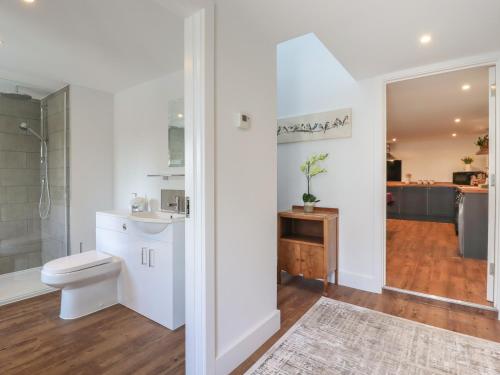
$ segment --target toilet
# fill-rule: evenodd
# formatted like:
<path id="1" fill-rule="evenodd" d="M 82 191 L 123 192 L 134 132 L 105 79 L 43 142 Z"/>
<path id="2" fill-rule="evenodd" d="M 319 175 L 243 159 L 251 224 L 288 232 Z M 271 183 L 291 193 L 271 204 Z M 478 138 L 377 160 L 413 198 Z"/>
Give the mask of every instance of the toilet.
<path id="1" fill-rule="evenodd" d="M 118 303 L 117 279 L 121 269 L 121 260 L 103 252 L 94 250 L 64 257 L 50 261 L 43 266 L 41 273 L 41 281 L 51 287 L 61 289 L 61 300 L 60 319 L 75 319 L 87 315 Z"/>

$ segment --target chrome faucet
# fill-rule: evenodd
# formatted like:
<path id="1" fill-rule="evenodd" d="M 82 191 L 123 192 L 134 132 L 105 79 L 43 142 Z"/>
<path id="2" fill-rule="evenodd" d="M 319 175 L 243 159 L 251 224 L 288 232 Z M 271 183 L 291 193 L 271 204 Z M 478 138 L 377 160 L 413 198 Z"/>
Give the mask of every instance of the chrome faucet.
<path id="1" fill-rule="evenodd" d="M 161 208 L 163 211 L 179 213 L 184 213 L 184 190 L 171 190 L 165 189 L 161 191 Z"/>

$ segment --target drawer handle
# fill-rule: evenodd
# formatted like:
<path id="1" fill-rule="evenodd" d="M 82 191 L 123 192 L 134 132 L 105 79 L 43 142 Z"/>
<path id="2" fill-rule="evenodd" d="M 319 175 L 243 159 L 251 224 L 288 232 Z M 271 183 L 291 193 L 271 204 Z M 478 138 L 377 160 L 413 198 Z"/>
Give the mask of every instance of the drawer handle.
<path id="1" fill-rule="evenodd" d="M 141 257 L 141 265 L 147 265 L 147 259 L 146 261 L 147 255 L 147 248 L 142 247 L 144 248 L 142 248 Z"/>
<path id="2" fill-rule="evenodd" d="M 149 249 L 149 258 L 148 256 L 149 262 L 149 267 L 154 267 L 154 249 Z"/>

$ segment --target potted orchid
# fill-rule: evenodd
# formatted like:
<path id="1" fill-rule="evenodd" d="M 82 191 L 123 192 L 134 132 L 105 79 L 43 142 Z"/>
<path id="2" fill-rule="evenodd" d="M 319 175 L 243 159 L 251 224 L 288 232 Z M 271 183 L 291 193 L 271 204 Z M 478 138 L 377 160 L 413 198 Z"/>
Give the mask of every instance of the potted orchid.
<path id="1" fill-rule="evenodd" d="M 311 193 L 310 184 L 311 186 L 311 179 L 315 176 L 327 172 L 326 169 L 319 166 L 318 163 L 327 159 L 328 155 L 327 153 L 323 153 L 317 155 L 315 154 L 310 156 L 300 167 L 301 172 L 305 175 L 307 182 L 307 193 L 304 193 L 302 197 L 304 204 L 304 212 L 313 212 L 315 204 L 320 201 Z"/>

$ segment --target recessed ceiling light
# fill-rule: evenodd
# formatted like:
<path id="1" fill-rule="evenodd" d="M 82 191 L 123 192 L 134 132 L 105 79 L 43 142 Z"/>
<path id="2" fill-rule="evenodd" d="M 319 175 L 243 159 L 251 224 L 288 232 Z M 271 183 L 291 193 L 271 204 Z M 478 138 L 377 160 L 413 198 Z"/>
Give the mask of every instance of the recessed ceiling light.
<path id="1" fill-rule="evenodd" d="M 392 141 L 395 142 L 397 141 L 397 138 L 392 138 Z"/>
<path id="2" fill-rule="evenodd" d="M 460 123 L 461 121 L 461 119 L 459 118 L 455 118 L 454 121 L 456 123 Z"/>
<path id="3" fill-rule="evenodd" d="M 465 91 L 469 90 L 471 88 L 470 84 L 463 84 L 462 86 L 462 90 Z"/>
<path id="4" fill-rule="evenodd" d="M 456 137 L 458 135 L 456 133 L 452 133 L 452 137 Z"/>
<path id="5" fill-rule="evenodd" d="M 179 118 L 183 118 L 183 114 L 182 113 L 178 113 L 177 116 Z"/>
<path id="6" fill-rule="evenodd" d="M 419 38 L 421 44 L 425 45 L 431 42 L 432 40 L 432 38 L 430 34 L 425 34 L 421 36 L 420 39 Z"/>
<path id="7" fill-rule="evenodd" d="M 22 0 L 26 3 L 33 3 L 36 1 L 34 0 Z"/>

